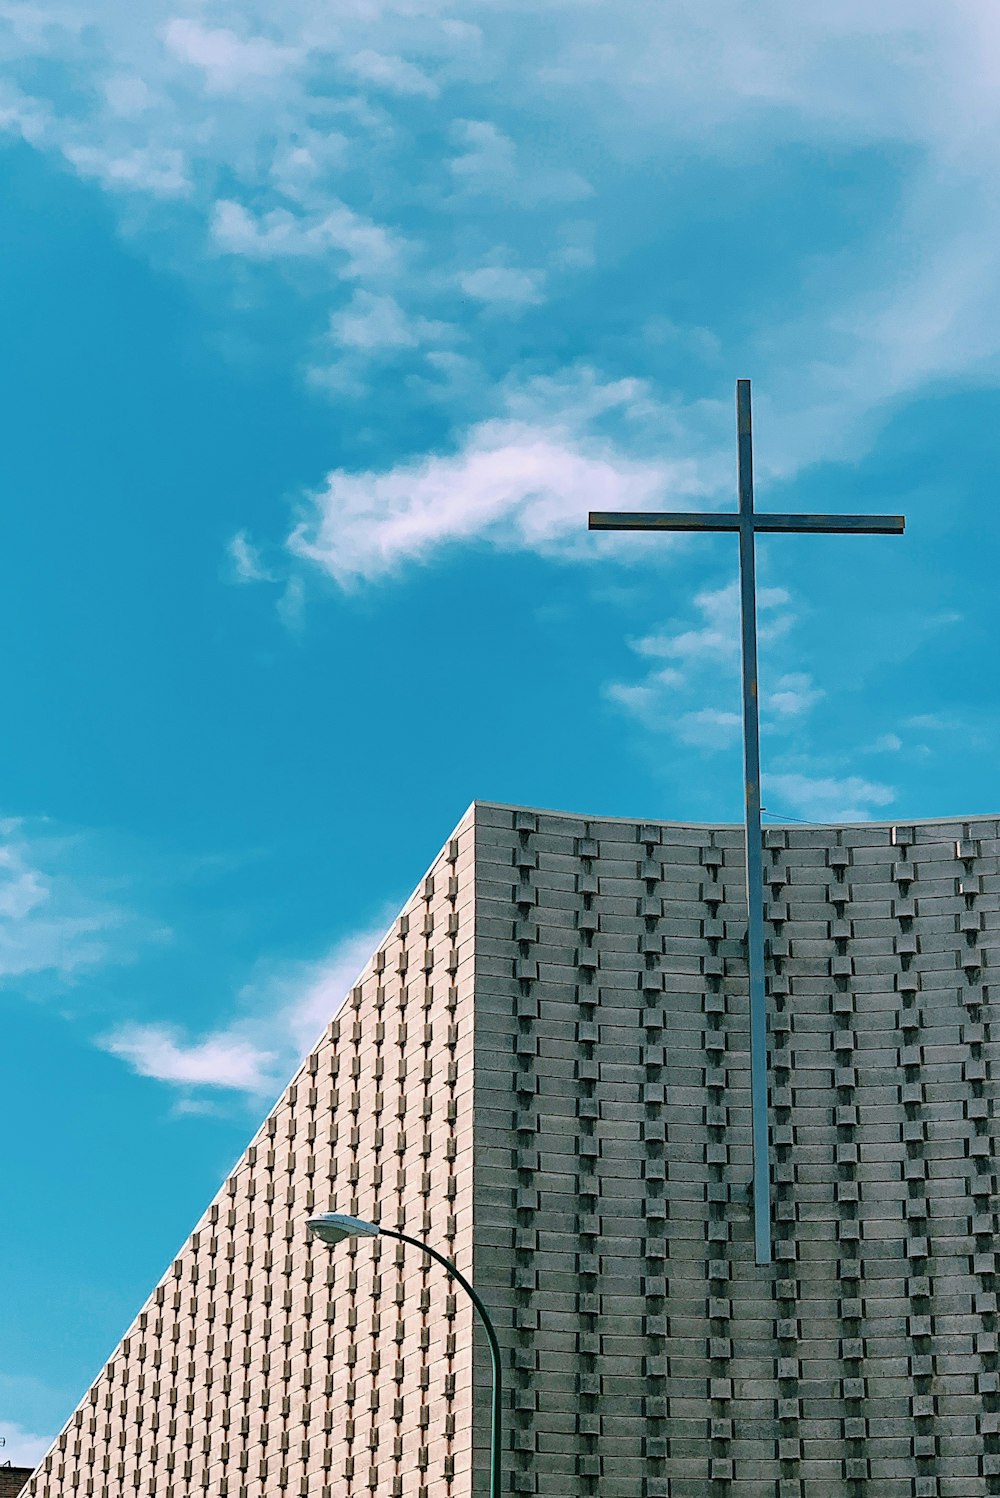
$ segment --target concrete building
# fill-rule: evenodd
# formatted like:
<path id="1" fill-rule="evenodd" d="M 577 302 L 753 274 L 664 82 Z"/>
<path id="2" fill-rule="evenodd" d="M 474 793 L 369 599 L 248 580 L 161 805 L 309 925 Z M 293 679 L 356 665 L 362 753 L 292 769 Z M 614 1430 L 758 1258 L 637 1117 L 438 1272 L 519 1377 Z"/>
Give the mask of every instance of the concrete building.
<path id="1" fill-rule="evenodd" d="M 488 1441 L 488 1363 L 468 1305 L 437 1267 L 403 1245 L 367 1240 L 330 1251 L 306 1240 L 305 1217 L 334 1207 L 424 1236 L 471 1274 L 496 1318 L 507 1367 L 507 1492 L 554 1498 L 971 1498 L 1000 1493 L 1000 1370 L 997 1310 L 997 1006 L 1000 1001 L 1000 830 L 996 819 L 769 829 L 765 834 L 776 1264 L 753 1265 L 744 891 L 740 828 L 601 820 L 478 803 L 467 814 L 25 1490 L 33 1498 L 224 1495 L 228 1498 L 469 1498 L 481 1491 Z"/>

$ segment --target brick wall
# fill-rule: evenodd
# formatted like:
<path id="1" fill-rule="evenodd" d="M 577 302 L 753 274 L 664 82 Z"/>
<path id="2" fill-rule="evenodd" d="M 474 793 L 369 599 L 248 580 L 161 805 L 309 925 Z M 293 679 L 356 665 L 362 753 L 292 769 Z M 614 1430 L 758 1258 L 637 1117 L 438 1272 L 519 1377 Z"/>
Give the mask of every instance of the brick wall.
<path id="1" fill-rule="evenodd" d="M 33 1472 L 32 1468 L 22 1467 L 0 1466 L 0 1498 L 16 1498 Z"/>

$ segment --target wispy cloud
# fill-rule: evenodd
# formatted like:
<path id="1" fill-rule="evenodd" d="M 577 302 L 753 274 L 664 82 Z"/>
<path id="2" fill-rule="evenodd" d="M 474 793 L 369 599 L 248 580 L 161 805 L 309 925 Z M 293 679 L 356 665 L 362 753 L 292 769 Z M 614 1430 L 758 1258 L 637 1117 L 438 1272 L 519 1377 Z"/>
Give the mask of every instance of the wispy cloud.
<path id="1" fill-rule="evenodd" d="M 452 138 L 460 150 L 448 163 L 456 186 L 462 192 L 481 194 L 524 205 L 580 202 L 594 195 L 592 185 L 575 169 L 538 166 L 524 159 L 525 153 L 510 136 L 490 120 L 454 120 L 451 129 Z"/>
<path id="2" fill-rule="evenodd" d="M 200 1035 L 190 1035 L 179 1027 L 158 1022 L 121 1024 L 98 1040 L 99 1047 L 122 1059 L 140 1076 L 151 1078 L 180 1089 L 183 1096 L 197 1105 L 204 1092 L 236 1092 L 258 1097 L 273 1094 L 336 1012 L 385 932 L 381 925 L 343 938 L 318 962 L 264 966 L 237 996 L 238 1015 L 227 1024 Z"/>
<path id="3" fill-rule="evenodd" d="M 289 577 L 276 604 L 276 610 L 279 620 L 290 634 L 297 635 L 304 628 L 305 612 L 305 587 L 301 577 L 294 575 Z"/>
<path id="4" fill-rule="evenodd" d="M 369 389 L 371 380 L 389 365 L 406 361 L 411 368 L 422 367 L 433 379 L 437 373 L 436 364 L 443 357 L 448 357 L 447 345 L 462 335 L 453 324 L 426 317 L 414 310 L 404 308 L 394 295 L 357 287 L 347 302 L 331 314 L 325 343 L 334 350 L 334 359 L 322 363 L 325 349 L 321 347 L 319 359 L 308 367 L 308 379 L 314 387 L 356 396 Z"/>
<path id="5" fill-rule="evenodd" d="M 83 838 L 61 835 L 55 828 L 11 819 L 0 823 L 0 980 L 48 974 L 71 981 L 84 970 L 109 962 L 130 960 L 139 944 L 152 934 L 138 916 L 114 898 L 101 878 L 85 867 L 87 856 Z"/>
<path id="6" fill-rule="evenodd" d="M 0 1452 L 3 1461 L 15 1466 L 34 1468 L 46 1454 L 52 1443 L 53 1437 L 37 1435 L 12 1422 L 0 1419 L 0 1436 L 3 1442 Z"/>
<path id="7" fill-rule="evenodd" d="M 494 264 L 463 272 L 457 278 L 463 292 L 475 301 L 500 305 L 508 309 L 528 306 L 542 302 L 542 274 L 536 270 L 528 270 L 501 264 Z"/>
<path id="8" fill-rule="evenodd" d="M 273 576 L 263 564 L 259 550 L 250 540 L 246 531 L 241 530 L 232 537 L 227 546 L 227 552 L 236 582 L 251 583 L 274 580 Z"/>
<path id="9" fill-rule="evenodd" d="M 809 673 L 795 672 L 779 677 L 773 689 L 767 692 L 763 699 L 764 710 L 777 715 L 779 719 L 798 718 L 810 710 L 824 695 L 823 690 L 816 687 Z"/>
<path id="10" fill-rule="evenodd" d="M 649 665 L 640 681 L 610 683 L 604 695 L 650 731 L 670 734 L 686 745 L 714 750 L 728 748 L 738 740 L 741 719 L 736 711 L 719 703 L 720 689 L 732 700 L 737 700 L 734 680 L 739 664 L 740 640 L 739 594 L 735 581 L 717 589 L 703 589 L 694 596 L 692 608 L 699 622 L 681 621 L 629 642 L 633 653 Z M 805 714 L 822 695 L 805 673 L 786 673 L 762 702 L 765 720 L 777 723 Z M 762 641 L 773 642 L 788 634 L 796 620 L 790 595 L 785 589 L 766 587 L 758 590 L 759 634 Z"/>
<path id="11" fill-rule="evenodd" d="M 437 551 L 458 541 L 486 541 L 501 548 L 585 557 L 597 554 L 586 534 L 587 508 L 638 509 L 653 507 L 663 494 L 703 498 L 716 485 L 715 469 L 698 461 L 629 457 L 619 440 L 602 432 L 599 420 L 611 413 L 620 424 L 642 418 L 649 392 L 638 382 L 598 383 L 584 376 L 576 386 L 554 389 L 550 381 L 507 395 L 511 416 L 474 425 L 457 451 L 405 462 L 381 471 L 332 471 L 287 543 L 292 553 L 317 565 L 344 587 L 390 575 L 409 562 L 425 562 Z M 626 556 L 636 554 L 612 539 Z"/>
<path id="12" fill-rule="evenodd" d="M 391 574 L 408 562 L 423 562 L 446 545 L 460 541 L 485 540 L 503 548 L 549 552 L 580 551 L 588 502 L 608 507 L 643 508 L 661 488 L 666 472 L 658 465 L 632 461 L 609 445 L 577 444 L 564 434 L 510 422 L 488 422 L 475 427 L 459 453 L 400 465 L 383 472 L 351 473 L 341 470 L 328 474 L 324 487 L 312 499 L 312 516 L 297 527 L 288 541 L 293 553 L 319 566 L 342 586 Z"/>
<path id="13" fill-rule="evenodd" d="M 500 187 L 513 181 L 517 174 L 517 147 L 513 139 L 494 123 L 487 120 L 458 120 L 452 124 L 452 135 L 461 150 L 449 161 L 449 168 L 460 185 L 467 190 L 494 192 Z"/>
<path id="14" fill-rule="evenodd" d="M 388 230 L 341 203 L 333 205 L 323 214 L 304 218 L 284 208 L 275 208 L 258 217 L 236 200 L 220 200 L 212 207 L 211 236 L 221 252 L 254 260 L 270 261 L 292 258 L 337 258 L 339 273 L 346 278 L 369 277 L 394 266 L 399 250 L 398 240 Z"/>
<path id="15" fill-rule="evenodd" d="M 674 731 L 681 742 L 696 747 L 715 749 L 725 749 L 738 741 L 742 721 L 739 713 L 713 708 L 705 708 L 680 714 L 673 725 Z"/>
<path id="16" fill-rule="evenodd" d="M 227 93 L 280 77 L 301 60 L 304 50 L 297 46 L 282 46 L 262 35 L 241 36 L 227 27 L 211 27 L 191 17 L 173 17 L 163 27 L 161 33 L 166 50 L 181 62 L 201 71 L 206 89 L 211 92 Z"/>
<path id="17" fill-rule="evenodd" d="M 685 668 L 710 662 L 738 663 L 740 647 L 740 605 L 738 584 L 734 581 L 721 588 L 701 591 L 695 595 L 694 606 L 703 621 L 695 627 L 676 626 L 635 641 L 633 648 L 639 656 L 671 659 Z M 757 595 L 757 606 L 760 613 L 759 633 L 761 640 L 772 641 L 787 633 L 794 622 L 794 616 L 788 609 L 790 595 L 783 588 L 761 587 Z"/>
<path id="18" fill-rule="evenodd" d="M 648 727 L 665 727 L 669 720 L 667 716 L 668 706 L 672 697 L 675 701 L 677 690 L 685 687 L 687 683 L 684 674 L 673 666 L 649 672 L 643 681 L 632 683 L 617 682 L 606 685 L 604 696 L 609 700 L 618 704 L 641 720 Z"/>
<path id="19" fill-rule="evenodd" d="M 65 1389 L 58 1388 L 27 1372 L 9 1373 L 0 1368 L 0 1409 L 4 1413 L 0 1423 L 0 1435 L 5 1439 L 0 1449 L 0 1463 L 9 1462 L 14 1466 L 35 1466 L 48 1450 L 73 1401 Z M 38 1431 L 52 1431 L 51 1435 L 38 1435 Z"/>
<path id="20" fill-rule="evenodd" d="M 515 310 L 536 316 L 554 290 L 587 273 L 578 322 L 638 238 L 620 215 L 623 185 L 644 186 L 650 160 L 744 162 L 761 172 L 775 147 L 827 147 L 875 163 L 893 179 L 846 248 L 810 258 L 811 274 L 787 278 L 779 307 L 762 301 L 761 326 L 749 326 L 746 343 L 786 419 L 777 427 L 766 465 L 779 474 L 862 449 L 893 404 L 936 379 L 1000 376 L 997 170 L 1000 111 L 996 86 L 997 22 L 991 7 L 978 1 L 946 8 L 921 0 L 890 0 L 878 8 L 853 0 L 829 9 L 765 0 L 750 13 L 731 3 L 711 16 L 694 0 L 663 7 L 623 0 L 613 8 L 548 6 L 544 25 L 525 28 L 518 0 L 460 14 L 436 1 L 418 6 L 246 1 L 238 17 L 218 0 L 179 16 L 170 0 L 149 0 L 142 13 L 101 0 L 36 0 L 6 9 L 5 78 L 0 124 L 120 197 L 157 200 L 157 236 L 172 201 L 189 266 L 196 269 L 206 250 L 286 271 L 289 261 L 310 261 L 366 286 L 381 279 L 405 310 L 416 285 L 439 304 L 423 314 L 450 322 L 460 293 L 470 319 Z M 588 219 L 578 243 L 559 219 L 567 204 L 585 202 Z M 306 292 L 316 306 L 310 343 L 329 316 L 318 276 Z M 669 237 L 674 223 L 643 216 L 640 242 Z M 510 258 L 492 264 L 500 198 Z M 480 394 L 502 376 L 483 349 Z M 696 333 L 717 351 L 722 330 L 697 324 Z M 597 260 L 583 242 L 612 245 Z M 141 232 L 141 214 L 128 213 L 129 233 Z M 415 111 L 423 149 L 413 151 Z"/>
<path id="21" fill-rule="evenodd" d="M 330 335 L 337 344 L 348 349 L 369 352 L 414 348 L 430 339 L 446 338 L 450 331 L 447 324 L 406 313 L 394 297 L 387 294 L 380 295 L 358 288 L 347 305 L 330 316 Z"/>
<path id="22" fill-rule="evenodd" d="M 404 96 L 420 96 L 433 99 L 439 94 L 438 84 L 420 67 L 400 56 L 365 49 L 351 56 L 348 62 L 349 69 L 360 79 L 380 89 Z"/>
<path id="23" fill-rule="evenodd" d="M 81 176 L 95 179 L 107 190 L 119 193 L 143 192 L 153 197 L 167 199 L 186 196 L 192 187 L 182 152 L 169 148 L 112 149 L 105 145 L 67 145 L 64 155 Z"/>
<path id="24" fill-rule="evenodd" d="M 273 1068 L 278 1056 L 235 1034 L 225 1031 L 213 1033 L 197 1041 L 185 1040 L 177 1029 L 161 1024 L 123 1025 L 101 1040 L 101 1048 L 126 1061 L 138 1075 L 181 1085 L 207 1085 L 256 1093 L 268 1090 L 273 1084 Z"/>
<path id="25" fill-rule="evenodd" d="M 878 736 L 870 746 L 871 752 L 880 753 L 896 753 L 903 749 L 903 741 L 897 733 L 888 732 Z"/>
<path id="26" fill-rule="evenodd" d="M 849 822 L 869 820 L 876 812 L 891 806 L 897 792 L 890 786 L 853 775 L 842 777 L 791 772 L 763 775 L 764 799 L 769 811 L 778 818 L 791 807 L 794 814 L 818 822 Z"/>

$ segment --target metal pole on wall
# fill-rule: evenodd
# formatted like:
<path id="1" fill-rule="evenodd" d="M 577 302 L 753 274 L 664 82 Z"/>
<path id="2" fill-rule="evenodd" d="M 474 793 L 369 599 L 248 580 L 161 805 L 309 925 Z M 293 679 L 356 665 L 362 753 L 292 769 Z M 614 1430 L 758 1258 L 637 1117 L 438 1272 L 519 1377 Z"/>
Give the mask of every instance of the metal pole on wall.
<path id="1" fill-rule="evenodd" d="M 743 735 L 744 750 L 746 891 L 747 895 L 754 1223 L 755 1259 L 760 1266 L 772 1261 L 771 1231 L 767 1037 L 759 732 L 759 708 L 755 590 L 755 552 L 750 381 L 737 381 L 738 490 Z"/>

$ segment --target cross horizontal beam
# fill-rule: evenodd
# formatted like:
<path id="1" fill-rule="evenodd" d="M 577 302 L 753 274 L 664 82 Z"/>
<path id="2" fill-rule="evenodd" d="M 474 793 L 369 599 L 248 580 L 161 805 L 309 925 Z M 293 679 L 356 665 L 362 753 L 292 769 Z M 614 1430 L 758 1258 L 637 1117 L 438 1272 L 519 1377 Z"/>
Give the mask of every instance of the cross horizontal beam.
<path id="1" fill-rule="evenodd" d="M 866 534 L 901 535 L 906 524 L 902 515 L 759 513 L 754 510 L 750 380 L 737 381 L 738 509 L 734 512 L 590 512 L 588 524 L 591 531 L 737 533 L 739 545 L 740 606 L 746 820 L 747 953 L 750 1041 L 751 1105 L 755 1260 L 759 1266 L 772 1263 L 764 906 L 764 878 L 761 816 L 756 617 L 755 544 L 757 533 Z"/>
<path id="2" fill-rule="evenodd" d="M 904 516 L 894 515 L 800 514 L 772 514 L 753 512 L 750 526 L 754 532 L 791 532 L 837 534 L 871 533 L 878 534 L 903 534 L 905 526 Z M 738 513 L 714 512 L 665 513 L 647 512 L 590 512 L 588 528 L 593 531 L 616 530 L 645 531 L 702 531 L 737 532 L 745 522 Z"/>

